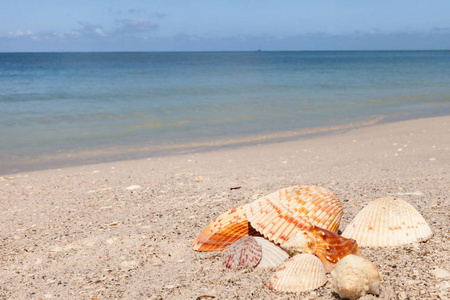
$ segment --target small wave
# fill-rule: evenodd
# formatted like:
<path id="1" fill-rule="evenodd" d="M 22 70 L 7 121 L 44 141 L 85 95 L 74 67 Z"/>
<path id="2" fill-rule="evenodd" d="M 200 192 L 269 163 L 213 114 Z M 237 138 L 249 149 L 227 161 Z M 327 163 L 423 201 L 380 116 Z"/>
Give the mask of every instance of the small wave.
<path id="1" fill-rule="evenodd" d="M 192 122 L 188 120 L 184 120 L 186 121 L 181 121 L 174 123 L 165 124 L 157 123 L 144 124 L 140 125 L 136 125 L 131 127 L 132 129 L 147 128 L 152 128 L 166 126 L 178 126 L 186 124 Z"/>

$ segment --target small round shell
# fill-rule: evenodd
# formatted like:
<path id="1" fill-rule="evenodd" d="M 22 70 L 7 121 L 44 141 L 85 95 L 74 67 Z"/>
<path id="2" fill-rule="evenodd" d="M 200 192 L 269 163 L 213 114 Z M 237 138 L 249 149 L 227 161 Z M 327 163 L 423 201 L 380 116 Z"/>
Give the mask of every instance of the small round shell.
<path id="1" fill-rule="evenodd" d="M 293 235 L 306 226 L 315 225 L 337 233 L 343 211 L 342 206 L 338 198 L 330 191 L 321 187 L 315 186 L 294 186 L 289 188 L 283 189 L 261 198 L 251 203 L 247 206 L 246 213 L 248 219 L 253 227 L 268 239 L 280 245 L 287 241 L 291 235 Z"/>
<path id="2" fill-rule="evenodd" d="M 261 245 L 262 249 L 262 257 L 259 263 L 256 267 L 259 268 L 263 268 L 276 267 L 280 266 L 283 262 L 289 258 L 289 254 L 278 246 L 266 239 L 262 237 L 254 237 L 257 242 Z"/>
<path id="3" fill-rule="evenodd" d="M 257 231 L 251 227 L 245 215 L 245 212 L 247 204 L 233 208 L 221 215 L 204 229 L 202 233 L 197 237 L 192 246 L 193 250 L 200 251 L 219 251 L 225 249 L 234 242 L 245 236 L 254 235 L 258 235 Z"/>
<path id="4" fill-rule="evenodd" d="M 381 279 L 375 265 L 366 259 L 359 256 L 349 255 L 339 261 L 331 273 L 331 281 L 333 290 L 342 298 L 357 299 L 368 293 L 379 295 Z"/>
<path id="5" fill-rule="evenodd" d="M 350 254 L 359 254 L 359 249 L 357 244 L 352 240 L 345 238 L 327 230 L 312 225 L 310 228 L 301 231 L 294 236 L 287 242 L 281 246 L 281 247 L 289 252 L 294 253 L 299 252 L 315 254 L 322 262 L 327 272 L 331 272 L 335 265 L 342 258 Z"/>
<path id="6" fill-rule="evenodd" d="M 313 290 L 320 287 L 326 283 L 326 273 L 323 265 L 317 257 L 311 254 L 299 254 L 286 261 L 276 272 L 267 284 L 267 287 L 274 290 L 286 292 L 303 292 Z"/>
<path id="7" fill-rule="evenodd" d="M 388 197 L 386 198 L 380 198 L 370 202 L 366 207 L 361 210 L 349 224 L 341 235 L 356 240 L 360 246 L 378 247 L 393 246 L 398 246 L 416 242 L 424 241 L 430 238 L 432 234 L 431 229 L 419 212 L 410 204 L 400 199 Z"/>
<path id="8" fill-rule="evenodd" d="M 243 266 L 254 267 L 260 262 L 262 255 L 262 246 L 258 243 L 254 237 L 247 236 L 240 239 L 232 244 L 226 249 L 223 252 L 222 260 L 225 267 L 230 269 L 239 266 Z"/>

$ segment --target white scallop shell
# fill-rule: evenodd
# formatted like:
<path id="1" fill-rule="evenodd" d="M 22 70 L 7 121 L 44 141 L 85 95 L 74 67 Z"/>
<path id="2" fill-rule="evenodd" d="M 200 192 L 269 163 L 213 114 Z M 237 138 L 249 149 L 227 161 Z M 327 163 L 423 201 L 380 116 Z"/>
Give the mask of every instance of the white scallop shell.
<path id="1" fill-rule="evenodd" d="M 357 299 L 368 293 L 379 295 L 381 279 L 375 265 L 366 259 L 359 256 L 351 255 L 347 255 L 338 262 L 331 273 L 331 283 L 334 292 L 338 293 L 341 298 Z"/>
<path id="2" fill-rule="evenodd" d="M 340 201 L 333 193 L 324 188 L 316 186 L 303 186 L 299 185 L 283 189 L 261 198 L 249 204 L 246 208 L 246 215 L 252 227 L 270 240 L 280 245 L 287 241 L 291 236 L 296 234 L 300 230 L 313 225 L 323 228 L 336 233 L 338 230 L 343 211 Z"/>
<path id="3" fill-rule="evenodd" d="M 398 198 L 387 197 L 385 198 L 380 198 L 370 202 L 367 206 L 360 211 L 343 232 L 342 236 L 356 240 L 359 246 L 379 247 L 392 246 L 397 246 L 417 242 L 424 241 L 430 238 L 432 234 L 431 229 L 419 212 L 410 204 Z"/>
<path id="4" fill-rule="evenodd" d="M 298 254 L 286 261 L 276 272 L 272 277 L 267 284 L 268 288 L 280 291 L 289 292 L 303 292 L 313 290 L 325 284 L 327 279 L 325 269 L 321 261 L 315 256 L 311 254 Z"/>
<path id="5" fill-rule="evenodd" d="M 278 246 L 266 239 L 262 237 L 252 237 L 261 245 L 262 251 L 262 257 L 259 263 L 256 267 L 258 268 L 262 268 L 277 267 L 283 263 L 283 262 L 289 258 L 289 255 L 282 249 Z"/>

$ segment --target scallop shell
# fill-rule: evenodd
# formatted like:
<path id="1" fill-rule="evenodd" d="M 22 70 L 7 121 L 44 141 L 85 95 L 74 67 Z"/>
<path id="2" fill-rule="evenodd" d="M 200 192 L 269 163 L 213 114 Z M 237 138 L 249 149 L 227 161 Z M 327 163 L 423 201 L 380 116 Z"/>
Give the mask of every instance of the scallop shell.
<path id="1" fill-rule="evenodd" d="M 261 245 L 262 249 L 262 257 L 259 263 L 256 267 L 258 268 L 262 268 L 277 267 L 283 263 L 283 262 L 289 258 L 289 254 L 278 246 L 266 239 L 262 237 L 254 237 L 255 240 Z"/>
<path id="2" fill-rule="evenodd" d="M 424 241 L 430 238 L 432 234 L 431 229 L 419 212 L 410 204 L 400 199 L 388 197 L 386 198 L 380 198 L 370 202 L 366 207 L 361 210 L 349 224 L 342 234 L 344 237 L 355 239 L 360 246 L 378 247 L 393 246 L 397 246 L 417 242 Z"/>
<path id="3" fill-rule="evenodd" d="M 254 267 L 260 262 L 262 255 L 262 248 L 255 238 L 248 236 L 240 239 L 232 244 L 227 248 L 223 252 L 222 260 L 225 267 L 230 269 L 239 266 L 243 266 Z"/>
<path id="4" fill-rule="evenodd" d="M 348 255 L 338 262 L 331 273 L 331 282 L 334 292 L 338 293 L 341 298 L 358 299 L 368 293 L 379 295 L 380 291 L 380 285 L 381 279 L 375 265 L 366 259 L 359 256 L 352 255 Z"/>
<path id="5" fill-rule="evenodd" d="M 253 227 L 267 238 L 272 241 L 278 244 L 282 244 L 304 227 L 310 224 L 318 226 L 337 233 L 343 212 L 342 206 L 338 198 L 330 191 L 321 187 L 315 186 L 294 186 L 289 188 L 283 189 L 261 198 L 251 203 L 247 206 L 246 213 L 248 219 Z"/>
<path id="6" fill-rule="evenodd" d="M 287 242 L 281 246 L 281 247 L 289 252 L 297 252 L 310 253 L 316 255 L 322 262 L 327 272 L 331 272 L 335 265 L 342 258 L 350 254 L 354 254 L 358 255 L 359 253 L 358 245 L 352 240 L 338 235 L 334 233 L 316 226 L 311 226 L 311 227 L 298 233 Z"/>
<path id="7" fill-rule="evenodd" d="M 193 250 L 200 251 L 217 251 L 226 249 L 231 244 L 244 236 L 257 235 L 257 231 L 251 227 L 245 215 L 245 212 L 247 204 L 233 208 L 221 215 L 214 221 L 208 225 L 198 237 L 197 237 L 192 246 Z"/>
<path id="8" fill-rule="evenodd" d="M 317 257 L 311 254 L 299 254 L 286 261 L 276 272 L 272 277 L 267 284 L 267 287 L 274 290 L 286 292 L 303 292 L 313 290 L 320 287 L 326 283 L 326 273 L 323 265 Z"/>

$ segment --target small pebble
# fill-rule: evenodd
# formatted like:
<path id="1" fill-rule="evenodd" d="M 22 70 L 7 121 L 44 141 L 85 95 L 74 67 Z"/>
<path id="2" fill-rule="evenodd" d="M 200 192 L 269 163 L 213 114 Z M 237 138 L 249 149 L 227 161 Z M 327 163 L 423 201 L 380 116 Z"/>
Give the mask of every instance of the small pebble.
<path id="1" fill-rule="evenodd" d="M 450 272 L 447 271 L 447 270 L 439 268 L 436 268 L 430 272 L 438 279 L 441 279 L 450 278 Z"/>
<path id="2" fill-rule="evenodd" d="M 141 186 L 139 185 L 133 185 L 129 186 L 125 189 L 129 190 L 133 190 L 141 188 Z"/>
<path id="3" fill-rule="evenodd" d="M 59 246 L 56 245 L 56 246 L 49 247 L 51 248 L 49 250 L 52 252 L 59 252 L 63 250 L 63 248 Z"/>

